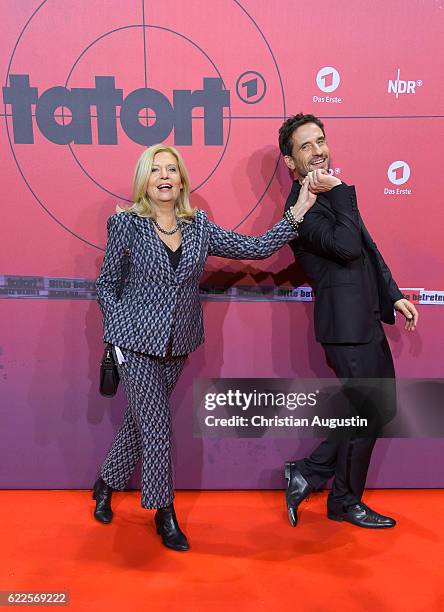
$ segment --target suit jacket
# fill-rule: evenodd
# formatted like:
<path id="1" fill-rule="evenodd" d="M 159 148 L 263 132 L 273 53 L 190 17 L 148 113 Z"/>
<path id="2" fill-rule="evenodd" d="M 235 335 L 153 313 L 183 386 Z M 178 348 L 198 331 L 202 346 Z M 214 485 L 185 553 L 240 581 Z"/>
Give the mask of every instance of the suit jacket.
<path id="1" fill-rule="evenodd" d="M 372 340 L 374 327 L 371 323 L 375 318 L 365 265 L 372 266 L 376 280 L 381 321 L 394 324 L 393 304 L 403 296 L 363 222 L 358 211 L 355 187 L 341 184 L 324 194 L 320 194 L 299 228 L 299 239 L 290 244 L 303 267 L 316 295 L 314 317 L 316 339 L 322 343 L 366 343 Z M 296 202 L 301 187 L 296 180 L 285 205 L 285 211 Z"/>
<path id="2" fill-rule="evenodd" d="M 209 221 L 204 211 L 198 210 L 193 220 L 183 225 L 181 258 L 177 270 L 172 268 L 165 249 L 150 220 L 130 213 L 121 213 L 111 216 L 108 221 L 108 239 L 102 267 L 96 283 L 98 300 L 104 316 L 104 340 L 120 347 L 159 356 L 165 356 L 170 341 L 173 355 L 184 355 L 196 349 L 204 340 L 203 324 L 199 293 L 199 283 L 208 255 L 239 259 L 264 259 L 297 236 L 285 218 L 260 237 L 245 236 L 223 229 Z M 131 256 L 130 270 L 121 297 L 117 299 L 117 289 L 121 280 L 123 254 L 129 243 L 129 228 L 134 222 L 136 230 Z"/>

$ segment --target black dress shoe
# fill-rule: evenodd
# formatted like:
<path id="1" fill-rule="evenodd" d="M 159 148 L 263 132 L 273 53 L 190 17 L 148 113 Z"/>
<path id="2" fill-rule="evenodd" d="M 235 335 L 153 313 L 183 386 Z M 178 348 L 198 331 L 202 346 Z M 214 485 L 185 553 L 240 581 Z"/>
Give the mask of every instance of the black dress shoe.
<path id="1" fill-rule="evenodd" d="M 397 524 L 393 518 L 379 514 L 367 506 L 362 501 L 349 507 L 342 512 L 338 512 L 328 509 L 327 515 L 329 519 L 336 521 L 346 521 L 351 523 L 360 527 L 376 529 L 393 527 Z"/>
<path id="2" fill-rule="evenodd" d="M 111 498 L 113 489 L 104 482 L 102 478 L 100 478 L 94 483 L 92 499 L 96 500 L 96 507 L 94 513 L 94 517 L 100 522 L 104 524 L 110 523 L 113 517 L 113 513 L 111 507 Z"/>
<path id="3" fill-rule="evenodd" d="M 162 541 L 165 546 L 176 551 L 187 551 L 190 547 L 186 537 L 179 527 L 175 513 L 173 504 L 171 504 L 165 508 L 158 509 L 155 515 L 155 521 L 157 533 L 161 536 Z"/>
<path id="4" fill-rule="evenodd" d="M 305 478 L 297 468 L 295 462 L 285 462 L 285 477 L 288 481 L 286 496 L 286 502 L 289 520 L 291 525 L 295 527 L 298 521 L 297 512 L 299 506 L 302 501 L 308 497 L 312 490 Z"/>

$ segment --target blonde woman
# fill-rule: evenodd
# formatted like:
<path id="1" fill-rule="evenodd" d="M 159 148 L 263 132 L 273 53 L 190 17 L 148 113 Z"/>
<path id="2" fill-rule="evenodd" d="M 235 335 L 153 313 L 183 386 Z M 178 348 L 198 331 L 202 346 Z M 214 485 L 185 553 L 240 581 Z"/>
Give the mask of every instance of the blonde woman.
<path id="1" fill-rule="evenodd" d="M 196 349 L 204 340 L 202 313 L 199 296 L 199 283 L 208 255 L 241 259 L 264 259 L 297 236 L 297 226 L 317 198 L 308 191 L 308 181 L 304 184 L 297 202 L 287 216 L 260 237 L 249 237 L 225 230 L 209 221 L 204 211 L 193 209 L 190 204 L 190 183 L 183 159 L 174 147 L 157 144 L 144 151 L 137 163 L 133 184 L 133 205 L 112 215 L 108 221 L 108 238 L 104 260 L 97 282 L 98 300 L 104 316 L 104 341 L 114 344 L 119 362 L 119 370 L 129 404 L 123 422 L 102 465 L 99 478 L 95 483 L 93 496 L 96 501 L 95 518 L 104 524 L 112 520 L 111 499 L 112 491 L 124 489 L 137 462 L 141 459 L 141 503 L 143 508 L 156 509 L 155 524 L 164 545 L 175 550 L 188 550 L 189 544 L 177 521 L 173 504 L 174 494 L 171 460 L 171 425 L 169 398 L 182 371 L 188 354 Z M 130 234 L 134 235 L 130 269 L 121 297 L 117 299 L 117 290 L 121 281 L 123 255 L 129 244 Z"/>

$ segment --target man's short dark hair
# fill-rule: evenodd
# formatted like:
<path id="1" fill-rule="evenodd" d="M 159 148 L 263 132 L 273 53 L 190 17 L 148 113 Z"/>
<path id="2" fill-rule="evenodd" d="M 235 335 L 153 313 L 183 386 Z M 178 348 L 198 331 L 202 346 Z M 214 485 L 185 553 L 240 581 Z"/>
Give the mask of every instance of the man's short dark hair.
<path id="1" fill-rule="evenodd" d="M 293 143 L 291 138 L 294 131 L 302 125 L 309 123 L 314 123 L 320 128 L 325 136 L 324 124 L 321 120 L 312 114 L 307 114 L 299 113 L 290 117 L 284 122 L 279 130 L 279 147 L 283 156 L 292 156 Z"/>

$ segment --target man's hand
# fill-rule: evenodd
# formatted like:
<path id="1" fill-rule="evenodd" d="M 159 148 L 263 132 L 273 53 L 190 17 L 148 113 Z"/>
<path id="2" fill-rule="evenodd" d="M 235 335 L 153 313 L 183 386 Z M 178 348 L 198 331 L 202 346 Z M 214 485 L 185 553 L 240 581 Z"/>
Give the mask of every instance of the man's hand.
<path id="1" fill-rule="evenodd" d="M 313 205 L 316 200 L 316 194 L 310 191 L 309 190 L 309 181 L 308 177 L 305 177 L 302 184 L 298 199 L 295 205 L 290 209 L 292 212 L 296 220 L 300 220 Z"/>
<path id="2" fill-rule="evenodd" d="M 317 194 L 318 193 L 328 192 L 334 187 L 342 183 L 338 178 L 334 176 L 329 174 L 330 173 L 323 169 L 319 169 L 308 173 L 307 177 L 309 180 L 309 188 L 310 192 Z"/>
<path id="3" fill-rule="evenodd" d="M 395 302 L 394 306 L 395 310 L 396 310 L 403 314 L 406 319 L 405 326 L 406 331 L 414 331 L 416 327 L 419 315 L 418 311 L 413 304 L 408 300 L 403 298 Z"/>

